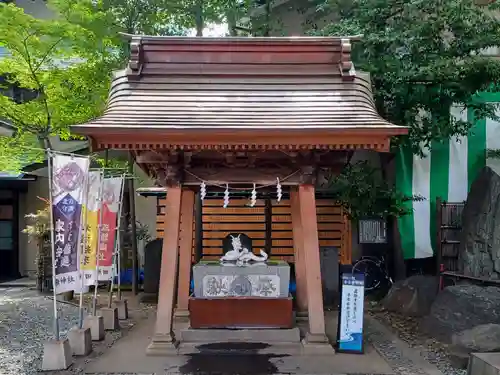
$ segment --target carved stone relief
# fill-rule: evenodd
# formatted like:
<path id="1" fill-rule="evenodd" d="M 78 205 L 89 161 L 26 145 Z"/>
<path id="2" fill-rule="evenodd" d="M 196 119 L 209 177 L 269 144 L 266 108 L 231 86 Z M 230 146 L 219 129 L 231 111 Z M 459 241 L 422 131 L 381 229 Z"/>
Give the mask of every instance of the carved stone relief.
<path id="1" fill-rule="evenodd" d="M 276 275 L 207 275 L 203 279 L 203 297 L 219 297 L 242 296 L 248 296 L 261 297 L 276 298 L 280 296 L 280 277 Z"/>

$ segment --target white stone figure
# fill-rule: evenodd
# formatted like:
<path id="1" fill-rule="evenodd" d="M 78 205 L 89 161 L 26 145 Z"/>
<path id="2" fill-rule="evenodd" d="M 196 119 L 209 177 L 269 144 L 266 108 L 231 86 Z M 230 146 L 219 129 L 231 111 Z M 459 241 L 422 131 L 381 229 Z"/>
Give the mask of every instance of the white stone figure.
<path id="1" fill-rule="evenodd" d="M 229 251 L 223 256 L 219 259 L 221 263 L 228 262 L 235 262 L 239 265 L 247 264 L 251 261 L 258 262 L 265 262 L 268 258 L 267 253 L 260 249 L 260 256 L 255 255 L 246 248 L 243 248 L 239 234 L 237 237 L 231 235 L 231 240 L 233 249 Z"/>
<path id="2" fill-rule="evenodd" d="M 243 263 L 250 262 L 248 261 L 262 262 L 267 261 L 268 257 L 267 253 L 262 250 L 260 250 L 260 256 L 258 256 L 254 254 L 244 247 L 239 258 Z"/>
<path id="3" fill-rule="evenodd" d="M 227 261 L 236 261 L 239 259 L 242 247 L 240 236 L 235 237 L 231 235 L 232 243 L 233 250 L 228 251 L 225 255 L 221 257 L 220 261 L 222 262 Z"/>

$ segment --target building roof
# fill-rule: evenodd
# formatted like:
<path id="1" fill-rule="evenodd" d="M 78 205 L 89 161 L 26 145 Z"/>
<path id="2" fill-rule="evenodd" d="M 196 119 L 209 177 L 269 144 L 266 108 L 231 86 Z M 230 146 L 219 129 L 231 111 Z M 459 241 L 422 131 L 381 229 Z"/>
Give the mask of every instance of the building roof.
<path id="1" fill-rule="evenodd" d="M 348 135 L 346 144 L 353 143 L 352 137 L 376 134 L 387 137 L 406 133 L 406 128 L 389 123 L 379 116 L 375 109 L 369 76 L 355 70 L 350 58 L 351 45 L 349 38 L 315 37 L 262 38 L 207 38 L 131 36 L 131 57 L 127 69 L 117 73 L 111 87 L 107 108 L 103 116 L 85 124 L 73 126 L 73 131 L 91 136 L 97 148 L 129 148 L 131 139 L 147 148 L 168 143 L 167 147 L 195 146 L 207 141 L 207 135 L 228 135 L 227 144 L 240 142 L 246 137 L 288 134 L 297 140 L 297 136 L 306 133 L 330 144 L 323 136 L 338 134 Z M 169 139 L 161 139 L 162 134 Z"/>

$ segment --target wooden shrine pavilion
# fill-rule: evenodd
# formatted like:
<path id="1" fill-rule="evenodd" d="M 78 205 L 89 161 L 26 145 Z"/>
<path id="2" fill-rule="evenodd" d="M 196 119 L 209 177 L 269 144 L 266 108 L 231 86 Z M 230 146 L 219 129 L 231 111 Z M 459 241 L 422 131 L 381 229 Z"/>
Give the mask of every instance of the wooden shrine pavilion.
<path id="1" fill-rule="evenodd" d="M 369 76 L 354 69 L 349 38 L 320 37 L 254 38 L 218 38 L 131 36 L 131 55 L 127 68 L 116 75 L 112 83 L 107 109 L 101 117 L 87 123 L 72 127 L 74 132 L 88 136 L 93 150 L 112 149 L 132 150 L 139 166 L 155 179 L 156 183 L 167 188 L 164 219 L 163 246 L 156 330 L 149 351 L 155 354 L 176 344 L 172 324 L 176 302 L 178 314 L 188 309 L 193 248 L 194 202 L 202 181 L 210 190 L 225 187 L 252 190 L 252 186 L 275 188 L 278 180 L 290 198 L 287 212 L 290 216 L 292 256 L 287 260 L 295 263 L 295 275 L 297 286 L 297 311 L 308 316 L 308 332 L 304 341 L 311 343 L 326 343 L 320 270 L 317 206 L 315 190 L 318 182 L 332 173 L 338 173 L 356 150 L 389 151 L 391 137 L 407 133 L 407 129 L 387 122 L 376 113 Z M 271 247 L 271 257 L 281 255 Z M 323 231 L 328 232 L 329 224 L 325 223 Z M 341 215 L 338 207 L 331 212 Z"/>

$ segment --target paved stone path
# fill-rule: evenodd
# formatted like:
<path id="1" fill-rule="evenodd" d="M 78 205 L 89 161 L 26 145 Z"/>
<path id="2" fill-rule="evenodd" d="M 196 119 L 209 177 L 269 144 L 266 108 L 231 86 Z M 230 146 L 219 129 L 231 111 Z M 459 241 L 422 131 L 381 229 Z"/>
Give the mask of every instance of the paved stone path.
<path id="1" fill-rule="evenodd" d="M 40 295 L 35 290 L 24 287 L 12 287 L 8 288 L 0 288 L 0 375 L 27 375 L 36 374 L 40 366 L 44 341 L 50 338 L 52 334 L 52 301 L 49 297 Z M 448 366 L 437 363 L 438 367 L 429 363 L 419 351 L 409 347 L 380 323 L 369 316 L 366 323 L 366 337 L 390 366 L 396 375 L 463 375 L 465 371 L 455 370 Z M 61 334 L 64 336 L 69 328 L 77 323 L 77 307 L 60 302 L 59 306 Z M 112 333 L 91 358 L 92 362 L 101 354 L 107 352 L 107 346 L 112 345 L 123 333 Z M 289 367 L 291 359 L 286 366 L 277 365 L 264 373 L 268 374 L 298 374 Z M 86 372 L 88 360 L 81 361 L 68 370 L 60 373 L 66 375 Z M 335 368 L 328 366 L 315 373 L 322 374 L 335 374 Z M 132 323 L 122 322 L 125 332 Z M 264 375 L 248 370 L 246 375 Z M 128 337 L 123 337 L 116 345 L 128 340 Z M 180 372 L 175 370 L 167 373 L 178 373 L 189 374 L 185 371 Z M 147 319 L 147 315 L 153 313 L 150 309 L 142 318 Z M 188 372 L 201 375 L 203 371 Z M 352 361 L 356 361 L 357 355 L 352 355 Z M 223 357 L 213 359 L 219 361 L 224 361 Z M 371 375 L 367 373 L 355 375 Z M 226 375 L 220 372 L 216 375 Z"/>

